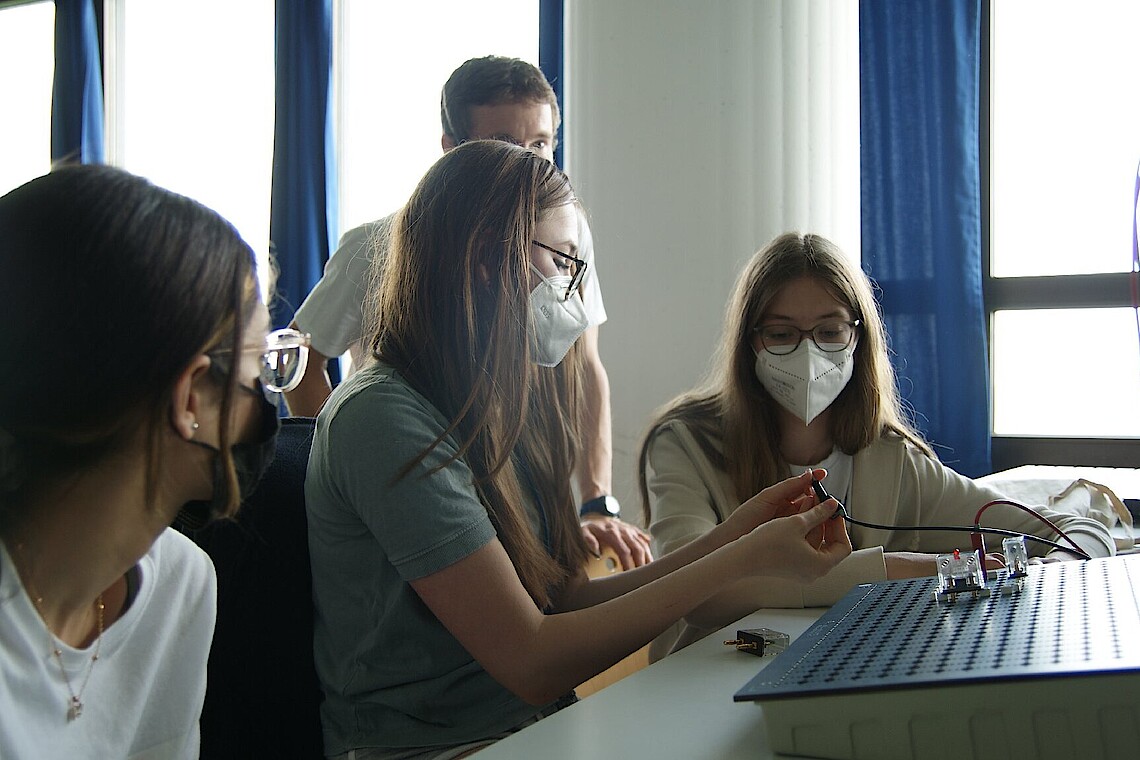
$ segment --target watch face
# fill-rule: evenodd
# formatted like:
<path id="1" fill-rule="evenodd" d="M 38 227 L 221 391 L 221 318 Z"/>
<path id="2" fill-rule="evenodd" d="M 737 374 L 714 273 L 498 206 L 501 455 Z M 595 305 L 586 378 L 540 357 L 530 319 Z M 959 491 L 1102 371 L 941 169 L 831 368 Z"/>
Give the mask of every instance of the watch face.
<path id="1" fill-rule="evenodd" d="M 620 505 L 617 499 L 611 495 L 607 495 L 592 499 L 583 504 L 581 510 L 581 514 L 598 514 L 613 517 L 620 517 Z"/>

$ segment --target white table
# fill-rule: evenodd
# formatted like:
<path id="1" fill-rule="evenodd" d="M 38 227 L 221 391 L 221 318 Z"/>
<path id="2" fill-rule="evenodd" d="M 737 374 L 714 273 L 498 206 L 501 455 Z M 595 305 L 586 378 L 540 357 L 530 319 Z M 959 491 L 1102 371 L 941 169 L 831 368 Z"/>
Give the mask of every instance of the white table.
<path id="1" fill-rule="evenodd" d="M 736 629 L 765 627 L 788 633 L 794 640 L 825 612 L 825 608 L 806 610 L 761 610 L 582 701 L 477 753 L 479 760 L 498 758 L 575 758 L 625 760 L 691 760 L 695 759 L 738 760 L 776 757 L 769 748 L 761 708 L 755 703 L 733 703 L 732 696 L 770 659 L 754 657 L 723 645 L 723 640 L 735 638 Z M 1123 468 L 1020 467 L 988 478 L 1003 483 L 1085 477 L 1110 486 L 1122 497 L 1140 497 L 1140 470 Z"/>
<path id="2" fill-rule="evenodd" d="M 724 645 L 723 640 L 735 638 L 736 629 L 766 627 L 787 633 L 794 640 L 825 612 L 825 608 L 804 610 L 761 610 L 744 619 L 503 740 L 476 755 L 481 760 L 499 758 L 611 758 L 615 760 L 715 758 L 719 760 L 771 758 L 760 706 L 752 703 L 735 703 L 731 697 L 771 659 L 753 656 Z"/>

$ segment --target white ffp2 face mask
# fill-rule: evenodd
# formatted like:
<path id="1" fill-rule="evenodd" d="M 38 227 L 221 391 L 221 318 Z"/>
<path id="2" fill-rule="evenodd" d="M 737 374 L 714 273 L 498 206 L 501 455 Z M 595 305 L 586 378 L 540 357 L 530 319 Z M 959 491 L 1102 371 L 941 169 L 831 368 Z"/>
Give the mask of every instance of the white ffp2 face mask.
<path id="1" fill-rule="evenodd" d="M 778 403 L 808 425 L 833 402 L 847 385 L 853 375 L 855 343 L 841 351 L 832 353 L 822 351 L 812 340 L 805 338 L 791 354 L 775 355 L 762 348 L 756 355 L 755 371 L 757 378 Z"/>
<path id="2" fill-rule="evenodd" d="M 529 299 L 532 327 L 530 335 L 530 346 L 532 358 L 539 366 L 554 367 L 560 363 L 574 343 L 590 325 L 580 294 L 575 291 L 568 299 L 562 300 L 572 280 L 570 276 L 544 277 L 532 263 L 530 267 L 541 280 L 531 293 Z"/>

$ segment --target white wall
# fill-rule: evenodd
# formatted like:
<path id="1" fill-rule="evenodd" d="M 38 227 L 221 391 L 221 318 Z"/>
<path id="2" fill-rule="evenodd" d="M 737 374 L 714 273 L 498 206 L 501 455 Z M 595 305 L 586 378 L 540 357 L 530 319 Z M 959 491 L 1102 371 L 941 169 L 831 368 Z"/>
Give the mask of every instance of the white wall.
<path id="1" fill-rule="evenodd" d="M 610 377 L 614 418 L 614 489 L 628 519 L 638 514 L 635 472 L 637 445 L 654 408 L 699 382 L 719 335 L 727 297 L 741 265 L 765 242 L 787 229 L 811 230 L 829 236 L 857 257 L 859 240 L 857 0 L 567 0 L 566 167 L 590 214 L 609 321 L 601 330 L 601 352 Z"/>

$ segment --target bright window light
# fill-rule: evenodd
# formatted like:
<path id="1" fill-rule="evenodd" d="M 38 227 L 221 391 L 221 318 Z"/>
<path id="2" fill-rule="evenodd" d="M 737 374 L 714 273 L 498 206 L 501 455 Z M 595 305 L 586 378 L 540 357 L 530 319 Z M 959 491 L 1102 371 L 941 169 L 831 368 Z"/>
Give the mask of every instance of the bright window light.
<path id="1" fill-rule="evenodd" d="M 264 274 L 268 251 L 274 119 L 274 3 L 236 3 L 229 0 L 198 0 L 192 3 L 170 0 L 117 0 L 118 31 L 114 52 L 115 70 L 110 103 L 113 162 L 162 186 L 202 202 L 230 220 L 259 256 L 259 270 Z"/>
<path id="2" fill-rule="evenodd" d="M 1137 66 L 1137 33 L 1140 28 L 1140 3 L 1111 0 L 1091 0 L 1075 5 L 1067 0 L 999 1 L 992 2 L 992 274 L 997 277 L 1113 272 L 1130 270 L 1134 184 L 1140 151 L 1140 70 Z"/>
<path id="3" fill-rule="evenodd" d="M 51 162 L 50 126 L 54 60 L 54 2 L 40 2 L 0 9 L 0 99 L 4 115 L 0 120 L 0 196 L 28 181 L 49 171 Z"/>
<path id="4" fill-rule="evenodd" d="M 423 174 L 441 154 L 440 90 L 452 71 L 467 59 L 493 54 L 520 58 L 538 65 L 538 3 L 533 0 L 421 0 L 404 3 L 376 2 L 372 0 L 344 0 L 338 59 L 339 103 L 338 111 L 340 194 L 340 232 L 393 213 L 404 203 Z"/>
<path id="5" fill-rule="evenodd" d="M 1136 30 L 1140 28 L 1140 4 L 1093 0 L 1077 6 L 1057 0 L 991 2 L 991 277 L 1051 277 L 1054 291 L 1090 286 L 1069 276 L 1103 273 L 1120 276 L 1131 269 L 1135 179 L 1140 153 L 1140 74 L 1135 64 Z M 1069 438 L 1135 438 L 1140 436 L 1140 342 L 1135 312 L 1123 297 L 1112 308 L 1035 309 L 995 311 L 991 322 L 994 435 Z M 1017 304 L 1019 284 L 1012 282 L 1006 306 Z"/>
<path id="6" fill-rule="evenodd" d="M 1107 309 L 1066 309 L 998 311 L 993 318 L 994 396 L 994 434 L 1001 435 L 1084 437 L 1134 437 L 1140 434 L 1140 369 L 1135 316 L 1131 308 Z"/>

